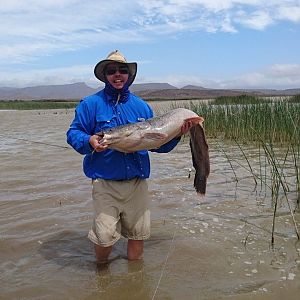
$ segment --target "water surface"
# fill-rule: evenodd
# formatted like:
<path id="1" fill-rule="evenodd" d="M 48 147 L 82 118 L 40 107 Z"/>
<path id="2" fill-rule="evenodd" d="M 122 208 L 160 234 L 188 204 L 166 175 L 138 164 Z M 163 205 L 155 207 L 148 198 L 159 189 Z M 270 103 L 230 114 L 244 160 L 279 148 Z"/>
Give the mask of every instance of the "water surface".
<path id="1" fill-rule="evenodd" d="M 193 173 L 188 177 L 192 165 L 187 137 L 169 154 L 151 153 L 152 173 L 149 183 L 152 210 L 152 236 L 145 244 L 144 260 L 137 262 L 127 262 L 126 257 L 126 241 L 122 240 L 118 242 L 112 254 L 113 261 L 106 267 L 100 269 L 96 267 L 93 248 L 86 236 L 92 219 L 91 183 L 82 173 L 82 157 L 66 146 L 65 133 L 73 117 L 73 110 L 43 111 L 0 111 L 0 159 L 1 163 L 0 182 L 0 299 L 197 299 L 295 299 L 299 299 L 300 283 L 300 245 L 297 240 L 291 218 L 284 199 L 280 200 L 279 213 L 276 219 L 274 248 L 270 246 L 273 207 L 270 192 L 262 186 L 255 189 L 253 179 L 243 167 L 236 165 L 239 181 L 235 182 L 234 174 L 216 141 L 210 140 L 211 170 L 205 199 L 198 197 L 193 188 Z M 239 149 L 234 145 L 222 143 L 232 156 L 241 157 Z M 293 205 L 297 196 L 292 192 L 288 195 Z M 297 212 L 295 216 L 299 226 L 300 218 Z M 256 149 L 248 148 L 249 155 Z"/>

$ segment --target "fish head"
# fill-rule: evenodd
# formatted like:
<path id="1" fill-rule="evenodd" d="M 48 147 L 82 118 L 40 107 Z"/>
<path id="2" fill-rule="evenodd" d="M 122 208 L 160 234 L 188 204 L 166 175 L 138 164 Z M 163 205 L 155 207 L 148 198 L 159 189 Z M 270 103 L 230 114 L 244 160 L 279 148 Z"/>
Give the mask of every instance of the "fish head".
<path id="1" fill-rule="evenodd" d="M 122 143 L 128 136 L 132 134 L 132 128 L 127 126 L 119 126 L 117 127 L 111 128 L 102 132 L 97 133 L 98 137 L 99 135 L 101 139 L 100 138 L 99 144 L 104 145 L 114 145 L 120 143 Z"/>

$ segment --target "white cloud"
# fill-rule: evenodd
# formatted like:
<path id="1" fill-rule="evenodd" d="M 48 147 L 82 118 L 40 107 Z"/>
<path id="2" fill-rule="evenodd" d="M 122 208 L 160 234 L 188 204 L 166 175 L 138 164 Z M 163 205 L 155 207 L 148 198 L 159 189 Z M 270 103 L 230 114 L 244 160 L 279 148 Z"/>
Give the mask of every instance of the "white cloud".
<path id="1" fill-rule="evenodd" d="M 224 80 L 221 82 L 219 82 L 220 87 L 227 88 L 272 88 L 277 89 L 298 88 L 300 85 L 300 64 L 276 64 L 266 67 L 265 69 L 250 73 L 246 74 L 242 74 L 236 77 L 229 80 Z"/>
<path id="2" fill-rule="evenodd" d="M 300 76 L 300 65 L 296 64 L 275 64 L 266 69 L 265 74 L 271 77 L 276 78 L 282 79 L 287 78 L 295 78 L 295 80 L 298 80 Z"/>
<path id="3" fill-rule="evenodd" d="M 34 59 L 41 55 L 50 55 L 60 52 L 79 49 L 86 46 L 106 44 L 113 41 L 128 42 L 142 41 L 148 38 L 153 38 L 158 35 L 183 33 L 190 31 L 199 31 L 216 32 L 220 31 L 233 33 L 238 32 L 240 25 L 257 30 L 262 30 L 276 21 L 282 21 L 300 22 L 300 4 L 298 0 L 269 1 L 242 0 L 238 1 L 230 0 L 155 0 L 144 1 L 134 0 L 130 1 L 122 0 L 99 1 L 89 0 L 12 0 L 8 1 L 1 1 L 0 12 L 1 21 L 0 32 L 2 44 L 0 48 L 0 63 L 5 64 L 9 61 L 16 63 Z"/>
<path id="4" fill-rule="evenodd" d="M 161 82 L 168 83 L 177 87 L 182 87 L 188 85 L 194 85 L 201 86 L 205 87 L 212 84 L 215 84 L 215 81 L 211 81 L 199 78 L 198 76 L 182 75 L 169 75 L 162 77 L 158 76 L 152 77 L 138 77 L 135 82 L 136 83 L 156 83 Z"/>
<path id="5" fill-rule="evenodd" d="M 103 44 L 115 41 L 124 42 L 143 40 L 143 37 L 135 30 L 125 25 L 126 20 L 130 19 L 131 4 L 121 5 L 117 5 L 117 1 L 103 1 L 103 3 L 89 0 L 85 1 L 66 0 L 62 1 L 53 1 L 15 0 L 0 6 L 0 14 L 1 20 L 0 33 L 2 42 L 0 46 L 0 64 L 23 62 L 34 59 L 39 56 L 50 55 L 61 52 L 73 50 L 82 48 L 88 45 Z"/>
<path id="6" fill-rule="evenodd" d="M 300 20 L 300 6 L 298 5 L 299 6 L 294 6 L 284 7 L 286 6 L 280 7 L 278 9 L 278 19 L 286 20 L 294 22 L 299 22 Z"/>
<path id="7" fill-rule="evenodd" d="M 257 30 L 264 30 L 269 26 L 282 21 L 296 23 L 300 23 L 300 0 L 155 0 L 142 1 L 138 0 L 112 0 L 108 1 L 80 0 L 11 0 L 1 1 L 0 10 L 0 34 L 1 38 L 0 51 L 0 86 L 22 86 L 46 84 L 59 84 L 82 81 L 92 84 L 98 84 L 92 73 L 93 66 L 84 65 L 69 67 L 52 68 L 43 70 L 22 70 L 22 66 L 43 56 L 48 56 L 69 51 L 75 51 L 87 47 L 100 46 L 115 42 L 124 43 L 130 43 L 141 42 L 166 36 L 174 36 L 188 32 L 210 32 L 238 33 L 241 27 Z M 148 78 L 136 78 L 142 82 L 156 82 L 163 81 L 178 86 L 192 84 L 210 87 L 273 87 L 277 86 L 284 87 L 300 86 L 299 65 L 282 65 L 277 64 L 256 72 L 241 75 L 231 79 L 222 78 L 202 79 L 192 76 L 176 76 Z"/>
<path id="8" fill-rule="evenodd" d="M 236 19 L 239 23 L 244 25 L 245 26 L 253 29 L 262 30 L 274 22 L 274 21 L 270 15 L 267 11 L 255 11 L 255 12 L 249 15 L 248 15 L 245 13 L 242 14 L 242 18 Z"/>
<path id="9" fill-rule="evenodd" d="M 275 64 L 251 73 L 240 74 L 231 78 L 200 78 L 197 76 L 181 74 L 182 75 L 150 76 L 140 74 L 135 81 L 135 83 L 166 82 L 177 87 L 182 87 L 186 85 L 195 85 L 210 88 L 271 88 L 278 89 L 295 88 L 300 86 L 300 64 Z M 44 70 L 33 70 L 26 72 L 21 70 L 5 71 L 0 72 L 0 86 L 15 87 L 19 87 L 54 84 L 65 84 L 79 82 L 84 82 L 93 87 L 98 87 L 101 83 L 94 77 L 93 72 L 94 65 L 79 65 L 75 66 L 62 68 L 55 68 Z"/>
<path id="10" fill-rule="evenodd" d="M 183 75 L 169 75 L 161 77 L 157 76 L 153 77 L 138 77 L 135 83 L 163 82 L 166 82 L 177 87 L 182 87 L 186 85 L 192 85 L 201 86 L 207 88 L 233 89 L 240 88 L 270 88 L 277 89 L 298 88 L 300 85 L 300 64 L 276 64 L 265 67 L 264 69 L 249 73 L 240 74 L 231 78 L 199 78 L 199 76 Z"/>
<path id="11" fill-rule="evenodd" d="M 15 87 L 20 87 L 55 84 L 56 85 L 80 82 L 85 82 L 89 85 L 95 86 L 99 85 L 99 81 L 95 78 L 93 74 L 93 70 L 94 66 L 88 65 L 75 65 L 77 66 L 59 68 L 55 68 L 43 70 L 33 69 L 29 71 L 18 70 L 8 71 L 10 70 L 1 71 L 0 74 L 1 82 L 0 86 Z"/>

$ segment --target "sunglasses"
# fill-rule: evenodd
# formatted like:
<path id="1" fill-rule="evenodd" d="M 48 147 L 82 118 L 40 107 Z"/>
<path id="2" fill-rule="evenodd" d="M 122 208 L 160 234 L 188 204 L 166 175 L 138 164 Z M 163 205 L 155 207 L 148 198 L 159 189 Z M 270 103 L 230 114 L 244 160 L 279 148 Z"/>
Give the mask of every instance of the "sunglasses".
<path id="1" fill-rule="evenodd" d="M 105 70 L 105 74 L 108 75 L 114 75 L 118 70 L 120 74 L 129 74 L 129 70 L 127 66 L 126 65 L 124 65 L 119 66 L 115 66 L 107 67 Z"/>

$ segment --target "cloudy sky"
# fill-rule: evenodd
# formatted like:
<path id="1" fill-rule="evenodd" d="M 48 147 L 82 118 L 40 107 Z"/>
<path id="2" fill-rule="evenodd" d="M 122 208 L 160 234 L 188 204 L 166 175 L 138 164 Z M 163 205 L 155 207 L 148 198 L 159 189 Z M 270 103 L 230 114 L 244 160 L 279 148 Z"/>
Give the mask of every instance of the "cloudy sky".
<path id="1" fill-rule="evenodd" d="M 100 60 L 105 58 L 110 51 L 118 49 L 126 56 L 127 61 L 138 61 L 138 74 L 135 83 L 160 82 L 167 82 L 179 87 L 189 84 L 198 85 L 210 88 L 275 88 L 280 89 L 300 87 L 300 0 L 242 0 L 238 1 L 222 0 L 104 0 L 0 0 L 0 86 L 15 87 L 82 82 L 94 87 L 99 85 L 93 74 L 94 65 Z"/>

